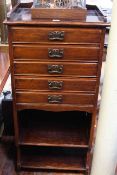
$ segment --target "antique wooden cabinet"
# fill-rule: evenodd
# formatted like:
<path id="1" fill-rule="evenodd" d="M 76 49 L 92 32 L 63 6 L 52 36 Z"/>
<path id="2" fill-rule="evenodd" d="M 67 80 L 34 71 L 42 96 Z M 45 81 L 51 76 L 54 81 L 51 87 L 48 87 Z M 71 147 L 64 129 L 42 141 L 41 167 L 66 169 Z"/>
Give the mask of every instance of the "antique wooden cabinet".
<path id="1" fill-rule="evenodd" d="M 51 171 L 69 174 L 69 173 L 80 174 L 89 174 L 90 171 L 93 152 L 94 138 L 94 133 L 96 118 L 98 94 L 100 76 L 105 32 L 105 27 L 110 25 L 104 22 L 104 18 L 95 10 L 87 10 L 87 15 L 84 21 L 72 20 L 31 19 L 31 9 L 19 4 L 12 12 L 4 23 L 8 25 L 8 29 L 11 66 L 12 84 L 14 108 L 14 118 L 15 140 L 17 151 L 17 168 L 20 169 L 42 170 L 52 172 Z"/>

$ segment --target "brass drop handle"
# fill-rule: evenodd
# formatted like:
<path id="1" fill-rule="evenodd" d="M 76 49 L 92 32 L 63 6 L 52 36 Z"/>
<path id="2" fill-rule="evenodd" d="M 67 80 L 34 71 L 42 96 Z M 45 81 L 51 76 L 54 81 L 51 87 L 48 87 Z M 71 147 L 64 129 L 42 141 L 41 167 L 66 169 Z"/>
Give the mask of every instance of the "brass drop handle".
<path id="1" fill-rule="evenodd" d="M 56 41 L 60 41 L 64 40 L 64 36 L 65 32 L 63 31 L 50 31 L 48 34 L 48 39 L 52 41 L 56 40 L 54 41 L 58 40 Z"/>
<path id="2" fill-rule="evenodd" d="M 63 96 L 61 95 L 48 95 L 48 102 L 54 104 L 58 104 L 62 103 L 63 99 Z"/>
<path id="3" fill-rule="evenodd" d="M 64 49 L 58 49 L 48 48 L 48 56 L 51 58 L 63 58 L 64 54 Z"/>
<path id="4" fill-rule="evenodd" d="M 63 65 L 50 65 L 52 64 L 48 65 L 48 73 L 53 74 L 62 74 L 63 72 Z"/>
<path id="5" fill-rule="evenodd" d="M 49 89 L 54 90 L 61 90 L 63 87 L 63 81 L 48 81 L 48 83 Z"/>

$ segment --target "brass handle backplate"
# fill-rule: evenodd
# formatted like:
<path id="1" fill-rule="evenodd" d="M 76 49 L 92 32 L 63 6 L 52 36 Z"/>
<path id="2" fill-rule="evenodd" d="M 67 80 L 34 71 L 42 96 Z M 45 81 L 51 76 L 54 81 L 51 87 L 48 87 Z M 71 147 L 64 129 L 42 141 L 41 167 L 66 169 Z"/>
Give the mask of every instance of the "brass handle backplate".
<path id="1" fill-rule="evenodd" d="M 48 81 L 48 83 L 49 89 L 54 90 L 61 90 L 63 87 L 63 81 Z"/>
<path id="2" fill-rule="evenodd" d="M 57 104 L 58 104 L 62 103 L 63 99 L 63 96 L 61 95 L 48 95 L 48 102 L 54 104 L 52 103 Z"/>
<path id="3" fill-rule="evenodd" d="M 64 54 L 64 50 L 62 49 L 55 49 L 49 48 L 48 51 L 48 56 L 51 58 L 62 58 Z"/>
<path id="4" fill-rule="evenodd" d="M 60 40 L 58 41 L 64 40 L 64 33 L 66 32 L 62 31 L 52 31 L 48 33 L 48 39 L 53 41 L 54 40 L 58 40 L 56 41 Z"/>
<path id="5" fill-rule="evenodd" d="M 48 73 L 53 74 L 62 74 L 63 72 L 63 65 L 48 65 Z"/>

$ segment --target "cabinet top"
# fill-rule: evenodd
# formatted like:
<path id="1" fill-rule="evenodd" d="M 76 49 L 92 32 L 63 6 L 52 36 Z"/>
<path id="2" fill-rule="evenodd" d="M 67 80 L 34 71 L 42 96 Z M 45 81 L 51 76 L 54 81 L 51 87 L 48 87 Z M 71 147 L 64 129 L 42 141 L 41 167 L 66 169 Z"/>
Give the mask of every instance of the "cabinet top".
<path id="1" fill-rule="evenodd" d="M 88 6 L 87 9 L 86 18 L 83 20 L 73 19 L 69 19 L 65 20 L 61 19 L 60 20 L 55 17 L 55 19 L 34 19 L 32 18 L 31 9 L 31 4 L 29 3 L 18 3 L 7 15 L 7 19 L 5 19 L 4 24 L 15 26 L 25 25 L 28 26 L 49 26 L 47 27 L 54 26 L 65 26 L 70 27 L 74 26 L 95 27 L 100 27 L 104 28 L 106 27 L 110 27 L 110 22 L 107 22 L 106 19 L 101 13 L 96 6 L 94 7 Z"/>

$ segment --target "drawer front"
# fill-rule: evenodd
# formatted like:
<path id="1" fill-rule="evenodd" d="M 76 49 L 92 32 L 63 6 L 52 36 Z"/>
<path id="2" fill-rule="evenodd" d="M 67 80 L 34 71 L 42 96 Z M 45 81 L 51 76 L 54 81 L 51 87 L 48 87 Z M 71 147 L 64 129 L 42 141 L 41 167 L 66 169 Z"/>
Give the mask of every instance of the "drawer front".
<path id="1" fill-rule="evenodd" d="M 46 75 L 51 75 L 49 76 L 57 75 L 62 76 L 62 75 L 66 76 L 70 75 L 83 76 L 97 76 L 98 63 L 72 63 L 50 62 L 29 62 L 24 61 L 20 62 L 16 61 L 14 63 L 14 74 L 19 75 L 17 74 L 26 75 L 30 75 L 39 74 L 43 76 Z"/>
<path id="2" fill-rule="evenodd" d="M 100 51 L 99 47 L 93 46 L 88 47 L 84 46 L 70 45 L 54 45 L 56 46 L 46 45 L 37 46 L 31 45 L 16 45 L 13 47 L 14 53 L 14 59 L 32 59 L 30 60 L 38 59 L 43 60 L 47 59 L 52 60 L 57 60 L 57 59 L 62 61 L 63 60 L 91 60 L 98 61 L 99 57 L 99 53 Z"/>
<path id="3" fill-rule="evenodd" d="M 46 77 L 42 78 L 29 77 L 25 77 L 15 76 L 15 86 L 16 90 L 32 90 L 47 91 L 49 90 L 56 91 L 60 92 L 61 90 L 66 91 L 93 91 L 93 93 L 96 89 L 96 79 L 94 78 L 88 79 L 90 78 L 81 78 L 75 79 L 77 78 L 56 78 L 51 78 Z"/>
<path id="4" fill-rule="evenodd" d="M 19 42 L 23 43 L 28 42 L 49 42 L 51 43 L 56 42 L 78 43 L 100 43 L 101 36 L 102 30 L 100 29 L 81 28 L 64 28 L 60 27 L 56 28 L 51 28 L 42 27 L 38 28 L 34 27 L 23 27 L 17 28 L 19 27 L 15 27 L 11 29 L 12 35 L 12 42 Z"/>
<path id="5" fill-rule="evenodd" d="M 28 92 L 24 91 L 26 92 L 16 92 L 16 103 L 34 103 L 39 104 L 37 103 L 50 104 L 66 104 L 87 105 L 94 105 L 95 97 L 95 95 L 93 94 L 86 94 L 70 93 L 58 93 L 60 94 L 48 92 L 47 93 L 33 92 Z"/>

